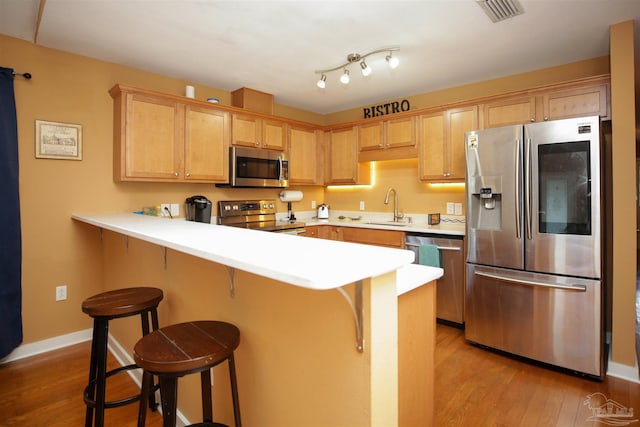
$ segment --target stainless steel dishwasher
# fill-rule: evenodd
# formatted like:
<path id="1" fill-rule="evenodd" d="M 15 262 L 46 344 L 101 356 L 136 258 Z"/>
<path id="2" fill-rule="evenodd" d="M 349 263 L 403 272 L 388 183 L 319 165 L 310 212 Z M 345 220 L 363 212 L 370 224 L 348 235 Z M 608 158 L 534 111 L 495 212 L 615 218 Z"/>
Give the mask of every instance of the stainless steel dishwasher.
<path id="1" fill-rule="evenodd" d="M 444 272 L 443 277 L 437 280 L 436 295 L 436 318 L 459 327 L 464 326 L 464 263 L 463 236 L 420 233 L 407 233 L 405 240 L 405 249 L 411 250 L 416 254 L 415 263 L 419 263 L 419 246 L 428 244 L 437 246 L 440 256 L 440 262 Z"/>

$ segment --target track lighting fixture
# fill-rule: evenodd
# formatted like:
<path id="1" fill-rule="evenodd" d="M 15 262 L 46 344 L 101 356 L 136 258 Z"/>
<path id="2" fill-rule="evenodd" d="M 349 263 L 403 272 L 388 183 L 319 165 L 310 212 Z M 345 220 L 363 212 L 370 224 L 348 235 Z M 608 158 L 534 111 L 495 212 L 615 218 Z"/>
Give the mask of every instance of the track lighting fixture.
<path id="1" fill-rule="evenodd" d="M 318 79 L 317 86 L 323 90 L 326 86 L 327 73 L 341 69 L 344 69 L 343 73 L 340 77 L 340 83 L 347 85 L 350 81 L 349 71 L 347 67 L 352 64 L 359 62 L 360 64 L 362 75 L 366 77 L 372 73 L 372 69 L 365 63 L 365 58 L 371 55 L 384 52 L 388 52 L 388 54 L 385 58 L 391 69 L 397 68 L 399 61 L 398 57 L 393 55 L 393 51 L 399 51 L 400 47 L 390 47 L 386 48 L 377 49 L 368 53 L 361 55 L 357 53 L 352 53 L 347 56 L 347 62 L 333 68 L 315 71 L 316 74 L 322 75 L 319 81 Z"/>

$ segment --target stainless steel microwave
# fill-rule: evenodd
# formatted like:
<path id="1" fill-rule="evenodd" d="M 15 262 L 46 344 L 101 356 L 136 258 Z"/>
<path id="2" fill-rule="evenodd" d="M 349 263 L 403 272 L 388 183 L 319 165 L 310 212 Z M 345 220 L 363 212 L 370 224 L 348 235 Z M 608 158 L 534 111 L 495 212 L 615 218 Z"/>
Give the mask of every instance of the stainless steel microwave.
<path id="1" fill-rule="evenodd" d="M 240 147 L 230 147 L 230 180 L 229 185 L 233 187 L 270 187 L 281 188 L 288 187 L 289 161 L 287 153 L 269 150 Z"/>

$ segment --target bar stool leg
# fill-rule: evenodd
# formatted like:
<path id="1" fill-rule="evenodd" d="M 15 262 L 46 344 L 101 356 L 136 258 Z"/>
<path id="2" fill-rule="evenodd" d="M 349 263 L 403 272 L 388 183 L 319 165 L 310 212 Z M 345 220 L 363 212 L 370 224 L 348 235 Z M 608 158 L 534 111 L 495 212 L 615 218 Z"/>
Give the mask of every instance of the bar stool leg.
<path id="1" fill-rule="evenodd" d="M 95 427 L 104 427 L 104 421 L 105 402 L 106 392 L 106 376 L 107 354 L 108 326 L 108 320 L 104 319 L 96 318 L 94 325 L 94 330 L 98 332 L 95 337 L 96 341 L 96 353 L 95 364 L 96 362 L 95 375 L 93 378 L 95 394 Z"/>
<path id="2" fill-rule="evenodd" d="M 138 427 L 144 427 L 146 422 L 147 403 L 151 404 L 149 403 L 149 394 L 154 391 L 152 390 L 153 376 L 144 370 L 142 380 L 140 400 L 138 416 Z"/>
<path id="3" fill-rule="evenodd" d="M 237 383 L 235 367 L 234 353 L 229 356 L 228 361 L 229 371 L 231 387 L 234 415 L 234 419 L 235 427 L 241 427 L 241 422 L 239 402 Z"/>
<path id="4" fill-rule="evenodd" d="M 85 398 L 92 400 L 95 400 L 96 383 L 95 384 L 96 376 L 96 369 L 97 363 L 96 359 L 97 355 L 98 335 L 97 319 L 95 319 L 92 335 L 92 340 L 90 362 L 89 379 Z M 87 404 L 86 408 L 85 427 L 91 427 L 93 423 L 94 407 Z"/>
<path id="5" fill-rule="evenodd" d="M 161 394 L 161 399 L 163 415 L 163 427 L 175 427 L 176 423 L 177 390 L 177 377 L 169 376 L 160 376 L 159 379 Z"/>
<path id="6" fill-rule="evenodd" d="M 213 421 L 212 398 L 211 387 L 211 370 L 207 369 L 201 372 L 201 388 L 202 404 L 203 422 L 207 422 L 212 423 Z"/>
<path id="7" fill-rule="evenodd" d="M 143 337 L 153 331 L 157 330 L 159 327 L 158 317 L 157 315 L 157 311 L 155 308 L 148 311 L 141 313 L 142 335 Z M 151 387 L 149 390 L 150 395 L 147 400 L 149 408 L 153 411 L 156 411 L 158 404 L 156 400 L 155 392 L 156 386 L 155 381 L 152 374 L 151 377 Z M 149 324 L 149 317 L 151 317 L 151 325 L 152 329 L 150 329 Z M 144 372 L 143 377 L 144 379 Z"/>

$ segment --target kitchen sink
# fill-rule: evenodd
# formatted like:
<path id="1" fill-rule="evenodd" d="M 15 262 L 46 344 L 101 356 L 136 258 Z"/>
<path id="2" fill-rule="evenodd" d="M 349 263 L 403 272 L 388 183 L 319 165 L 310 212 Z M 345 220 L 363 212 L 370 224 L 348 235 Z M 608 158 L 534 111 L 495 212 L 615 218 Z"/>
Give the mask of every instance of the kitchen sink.
<path id="1" fill-rule="evenodd" d="M 409 223 L 407 222 L 403 222 L 385 221 L 371 221 L 367 224 L 377 225 L 392 226 L 396 226 L 401 227 L 409 225 Z"/>

